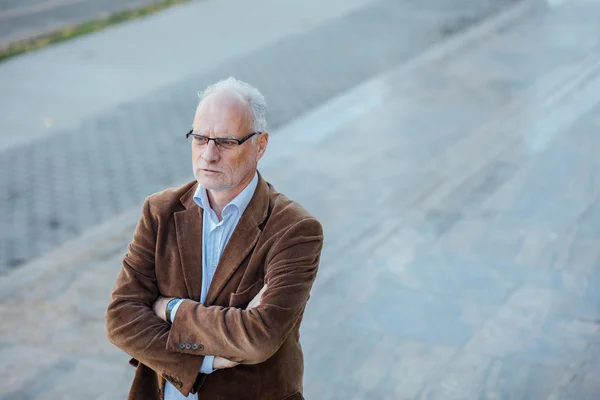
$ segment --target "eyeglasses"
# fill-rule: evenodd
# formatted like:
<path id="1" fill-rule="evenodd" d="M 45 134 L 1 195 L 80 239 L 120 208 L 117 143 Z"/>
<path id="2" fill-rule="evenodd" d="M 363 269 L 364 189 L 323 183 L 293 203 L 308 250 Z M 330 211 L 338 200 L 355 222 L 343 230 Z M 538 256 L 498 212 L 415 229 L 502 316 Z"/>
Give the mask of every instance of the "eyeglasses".
<path id="1" fill-rule="evenodd" d="M 253 132 L 246 136 L 240 139 L 228 137 L 220 138 L 210 138 L 206 136 L 193 133 L 193 130 L 191 130 L 185 135 L 187 140 L 190 136 L 194 138 L 193 139 L 194 144 L 203 147 L 207 145 L 212 140 L 218 148 L 231 149 L 238 145 L 242 145 L 246 141 L 255 135 L 261 134 L 263 132 Z"/>

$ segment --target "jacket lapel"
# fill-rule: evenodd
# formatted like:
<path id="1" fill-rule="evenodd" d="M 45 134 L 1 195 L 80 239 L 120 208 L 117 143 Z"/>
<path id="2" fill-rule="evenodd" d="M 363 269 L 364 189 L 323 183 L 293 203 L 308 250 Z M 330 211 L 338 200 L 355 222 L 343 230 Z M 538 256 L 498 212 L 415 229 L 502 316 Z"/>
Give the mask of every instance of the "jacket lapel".
<path id="1" fill-rule="evenodd" d="M 202 209 L 194 202 L 193 197 L 197 184 L 191 187 L 180 199 L 185 209 L 174 213 L 178 248 L 182 266 L 185 283 L 189 298 L 196 301 L 200 301 L 200 295 L 202 283 Z"/>
<path id="2" fill-rule="evenodd" d="M 259 173 L 259 179 L 257 187 L 252 199 L 234 230 L 228 242 L 220 259 L 217 267 L 206 298 L 205 305 L 208 306 L 212 305 L 231 277 L 240 266 L 240 265 L 252 250 L 256 244 L 262 231 L 261 226 L 268 214 L 269 196 L 270 189 L 268 184 L 263 179 Z"/>

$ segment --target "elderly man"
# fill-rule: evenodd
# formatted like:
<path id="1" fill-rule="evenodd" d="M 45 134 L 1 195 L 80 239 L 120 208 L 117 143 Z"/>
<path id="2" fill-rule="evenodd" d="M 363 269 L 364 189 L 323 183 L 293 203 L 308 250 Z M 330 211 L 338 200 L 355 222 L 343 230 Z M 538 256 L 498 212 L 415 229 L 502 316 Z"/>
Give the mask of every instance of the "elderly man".
<path id="1" fill-rule="evenodd" d="M 128 399 L 152 400 L 203 399 L 265 400 L 302 399 L 303 356 L 299 340 L 299 327 L 317 271 L 323 240 L 322 228 L 319 222 L 299 205 L 276 191 L 256 170 L 268 144 L 265 115 L 266 103 L 259 91 L 246 83 L 230 78 L 210 86 L 203 92 L 189 133 L 195 181 L 149 196 L 143 205 L 142 215 L 123 261 L 107 311 L 107 334 L 112 343 L 133 357 L 130 363 L 137 367 Z"/>

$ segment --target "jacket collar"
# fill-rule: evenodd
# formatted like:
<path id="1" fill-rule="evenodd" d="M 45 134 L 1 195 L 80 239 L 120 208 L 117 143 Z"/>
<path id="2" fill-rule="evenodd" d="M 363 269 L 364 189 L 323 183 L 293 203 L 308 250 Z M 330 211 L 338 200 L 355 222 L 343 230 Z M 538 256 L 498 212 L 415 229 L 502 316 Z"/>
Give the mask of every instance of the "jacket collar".
<path id="1" fill-rule="evenodd" d="M 258 172 L 258 181 L 256 189 L 247 207 L 243 213 L 229 240 L 219 261 L 205 301 L 206 306 L 212 305 L 231 277 L 254 247 L 259 238 L 262 231 L 262 225 L 268 216 L 270 189 L 269 185 Z M 184 278 L 189 297 L 195 301 L 199 301 L 202 282 L 202 210 L 194 200 L 194 194 L 198 188 L 197 183 L 190 187 L 188 191 L 181 196 L 180 200 L 185 209 L 174 213 L 178 248 L 182 266 Z"/>

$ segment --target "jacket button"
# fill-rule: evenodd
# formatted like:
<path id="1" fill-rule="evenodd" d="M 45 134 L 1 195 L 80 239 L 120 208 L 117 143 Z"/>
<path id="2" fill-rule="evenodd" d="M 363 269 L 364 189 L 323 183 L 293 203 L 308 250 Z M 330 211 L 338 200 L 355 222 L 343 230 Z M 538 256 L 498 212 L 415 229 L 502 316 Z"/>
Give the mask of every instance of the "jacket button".
<path id="1" fill-rule="evenodd" d="M 185 348 L 185 344 L 183 343 L 179 343 L 179 347 L 180 349 L 184 349 Z"/>
<path id="2" fill-rule="evenodd" d="M 198 350 L 202 351 L 203 349 L 204 351 L 204 347 L 201 343 L 199 346 L 198 344 Z"/>
<path id="3" fill-rule="evenodd" d="M 185 345 L 186 350 L 187 349 L 191 349 L 191 344 L 187 343 Z"/>
<path id="4" fill-rule="evenodd" d="M 197 350 L 198 349 L 198 345 L 194 343 L 194 345 L 193 343 L 191 347 L 193 350 Z"/>

